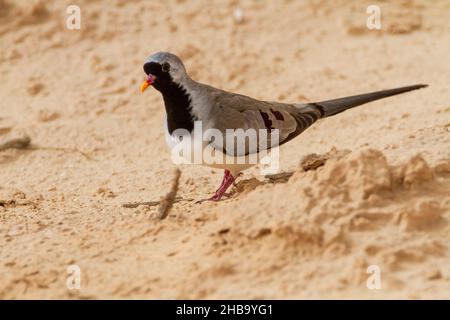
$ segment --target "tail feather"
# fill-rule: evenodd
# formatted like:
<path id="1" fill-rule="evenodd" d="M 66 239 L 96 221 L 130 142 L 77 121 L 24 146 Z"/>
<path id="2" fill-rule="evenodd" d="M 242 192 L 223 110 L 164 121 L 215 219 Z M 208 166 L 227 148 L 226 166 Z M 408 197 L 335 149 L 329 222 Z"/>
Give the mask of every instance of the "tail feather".
<path id="1" fill-rule="evenodd" d="M 423 84 L 409 86 L 386 90 L 378 91 L 370 93 L 351 96 L 330 100 L 306 104 L 318 108 L 324 118 L 330 116 L 337 114 L 346 110 L 369 102 L 388 97 L 399 94 L 418 89 L 427 87 L 429 85 Z"/>

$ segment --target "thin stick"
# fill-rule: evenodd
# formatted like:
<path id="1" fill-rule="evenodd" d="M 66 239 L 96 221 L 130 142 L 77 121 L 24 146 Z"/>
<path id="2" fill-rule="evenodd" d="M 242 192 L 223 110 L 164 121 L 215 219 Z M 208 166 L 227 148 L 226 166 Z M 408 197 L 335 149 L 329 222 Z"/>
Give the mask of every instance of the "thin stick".
<path id="1" fill-rule="evenodd" d="M 147 206 L 151 207 L 153 206 L 157 206 L 162 202 L 160 201 L 145 201 L 143 202 L 131 202 L 122 204 L 122 207 L 127 208 L 136 208 L 139 206 Z M 176 203 L 184 201 L 193 201 L 193 199 L 192 198 L 188 198 L 176 197 L 173 201 L 173 203 Z"/>
<path id="2" fill-rule="evenodd" d="M 181 173 L 181 171 L 177 168 L 175 171 L 174 177 L 172 181 L 171 189 L 161 201 L 160 206 L 158 210 L 158 215 L 159 219 L 163 219 L 166 218 L 170 210 L 173 205 L 178 189 L 179 181 Z"/>
<path id="3" fill-rule="evenodd" d="M 158 219 L 162 219 L 166 218 L 169 213 L 170 209 L 172 208 L 173 204 L 182 201 L 190 201 L 193 199 L 184 199 L 180 197 L 176 197 L 178 189 L 179 181 L 181 173 L 180 169 L 175 169 L 175 173 L 172 182 L 170 191 L 159 201 L 137 202 L 127 203 L 123 204 L 122 207 L 129 208 L 135 208 L 142 205 L 150 206 L 155 206 L 159 205 L 158 212 Z"/>

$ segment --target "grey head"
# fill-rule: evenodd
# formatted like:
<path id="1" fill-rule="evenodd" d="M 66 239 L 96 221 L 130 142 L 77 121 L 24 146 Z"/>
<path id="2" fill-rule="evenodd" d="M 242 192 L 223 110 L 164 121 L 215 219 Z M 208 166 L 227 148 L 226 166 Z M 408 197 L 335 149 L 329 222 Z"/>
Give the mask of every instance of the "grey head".
<path id="1" fill-rule="evenodd" d="M 147 58 L 143 66 L 144 71 L 148 77 L 141 87 L 141 91 L 144 91 L 148 86 L 152 86 L 162 94 L 166 111 L 167 119 L 167 125 L 169 133 L 172 134 L 174 130 L 182 128 L 189 131 L 193 130 L 195 117 L 192 113 L 191 97 L 187 89 L 192 80 L 190 79 L 182 62 L 176 55 L 166 52 L 158 52 Z"/>
<path id="2" fill-rule="evenodd" d="M 177 83 L 175 84 L 181 85 L 190 79 L 186 71 L 185 67 L 180 58 L 173 54 L 168 52 L 158 52 L 153 54 L 146 59 L 143 66 L 144 71 L 148 76 L 152 77 L 152 85 L 158 90 L 162 92 L 168 86 L 172 83 Z"/>

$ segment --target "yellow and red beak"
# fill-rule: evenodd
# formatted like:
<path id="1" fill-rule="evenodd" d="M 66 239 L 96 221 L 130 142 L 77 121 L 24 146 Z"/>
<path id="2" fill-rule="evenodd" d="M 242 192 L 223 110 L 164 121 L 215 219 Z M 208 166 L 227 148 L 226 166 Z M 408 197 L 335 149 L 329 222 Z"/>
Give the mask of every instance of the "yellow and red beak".
<path id="1" fill-rule="evenodd" d="M 140 89 L 141 93 L 143 93 L 149 86 L 153 84 L 154 80 L 154 76 L 153 76 L 150 74 L 149 74 L 147 79 L 141 84 Z"/>

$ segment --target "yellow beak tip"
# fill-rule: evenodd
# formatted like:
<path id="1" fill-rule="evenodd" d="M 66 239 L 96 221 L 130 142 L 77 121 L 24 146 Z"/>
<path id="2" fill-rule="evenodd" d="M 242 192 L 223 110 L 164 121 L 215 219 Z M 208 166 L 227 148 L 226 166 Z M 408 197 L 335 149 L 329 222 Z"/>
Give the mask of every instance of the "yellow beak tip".
<path id="1" fill-rule="evenodd" d="M 145 81 L 141 84 L 140 88 L 140 92 L 142 93 L 149 87 L 149 83 L 146 81 Z"/>

